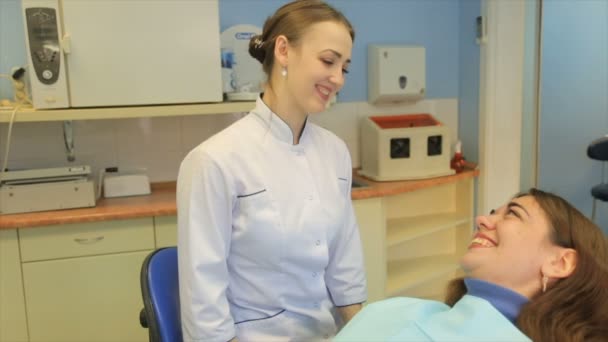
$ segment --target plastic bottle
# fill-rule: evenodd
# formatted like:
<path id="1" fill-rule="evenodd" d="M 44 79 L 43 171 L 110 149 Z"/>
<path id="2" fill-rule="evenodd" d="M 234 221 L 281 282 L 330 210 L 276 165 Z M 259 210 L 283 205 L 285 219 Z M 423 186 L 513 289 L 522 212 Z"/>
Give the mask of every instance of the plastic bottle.
<path id="1" fill-rule="evenodd" d="M 458 141 L 455 146 L 455 152 L 454 156 L 451 161 L 450 166 L 450 167 L 456 171 L 456 173 L 462 172 L 464 169 L 465 164 L 465 160 L 462 154 L 462 145 L 460 141 Z"/>

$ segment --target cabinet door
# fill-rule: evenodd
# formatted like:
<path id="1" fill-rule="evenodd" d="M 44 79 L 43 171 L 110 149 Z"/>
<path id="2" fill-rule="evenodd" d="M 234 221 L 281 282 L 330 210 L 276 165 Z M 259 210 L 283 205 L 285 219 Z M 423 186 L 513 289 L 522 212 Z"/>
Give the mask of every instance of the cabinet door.
<path id="1" fill-rule="evenodd" d="M 369 199 L 352 201 L 356 215 L 362 242 L 366 272 L 368 289 L 368 297 L 367 304 L 385 298 L 386 273 L 385 222 L 385 214 L 381 198 L 373 198 Z"/>
<path id="2" fill-rule="evenodd" d="M 154 218 L 154 224 L 156 244 L 156 248 L 168 247 L 177 245 L 177 220 L 176 216 L 160 216 Z"/>
<path id="3" fill-rule="evenodd" d="M 143 306 L 141 296 L 139 276 L 142 263 L 150 251 L 135 252 L 24 263 L 23 268 L 24 283 L 30 341 L 62 341 L 67 342 L 98 341 L 102 342 L 121 341 L 148 341 L 147 330 L 139 325 L 139 312 Z"/>
<path id="4" fill-rule="evenodd" d="M 0 341 L 7 341 L 16 342 L 28 340 L 27 334 L 25 310 L 19 253 L 17 234 L 16 230 L 0 230 Z"/>
<path id="5" fill-rule="evenodd" d="M 152 104 L 222 102 L 222 82 L 221 78 L 219 9 L 217 0 L 193 1 L 189 0 L 153 1 L 129 0 L 116 1 L 98 0 L 62 0 L 64 34 L 70 36 L 72 53 L 66 55 L 70 97 L 72 107 L 110 106 Z"/>

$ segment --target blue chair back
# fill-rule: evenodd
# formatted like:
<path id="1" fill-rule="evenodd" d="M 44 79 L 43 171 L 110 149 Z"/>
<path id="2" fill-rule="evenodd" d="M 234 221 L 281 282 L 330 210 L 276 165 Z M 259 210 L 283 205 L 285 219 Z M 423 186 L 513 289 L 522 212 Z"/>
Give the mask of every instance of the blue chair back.
<path id="1" fill-rule="evenodd" d="M 144 305 L 140 319 L 142 326 L 147 326 L 149 330 L 150 342 L 182 342 L 179 295 L 178 269 L 177 252 L 177 247 L 169 247 L 160 249 L 154 251 L 147 256 L 143 263 L 140 276 L 141 286 Z"/>

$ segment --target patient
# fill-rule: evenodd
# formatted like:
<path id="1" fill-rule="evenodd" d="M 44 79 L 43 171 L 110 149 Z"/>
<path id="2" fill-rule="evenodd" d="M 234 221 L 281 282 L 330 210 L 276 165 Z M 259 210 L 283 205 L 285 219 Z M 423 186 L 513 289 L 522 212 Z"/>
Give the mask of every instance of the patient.
<path id="1" fill-rule="evenodd" d="M 460 263 L 467 277 L 453 280 L 449 285 L 446 303 L 405 297 L 388 299 L 368 305 L 348 323 L 334 341 L 572 341 L 608 341 L 608 242 L 598 227 L 561 197 L 532 188 L 528 193 L 517 196 L 507 204 L 485 216 L 478 217 L 473 238 Z"/>

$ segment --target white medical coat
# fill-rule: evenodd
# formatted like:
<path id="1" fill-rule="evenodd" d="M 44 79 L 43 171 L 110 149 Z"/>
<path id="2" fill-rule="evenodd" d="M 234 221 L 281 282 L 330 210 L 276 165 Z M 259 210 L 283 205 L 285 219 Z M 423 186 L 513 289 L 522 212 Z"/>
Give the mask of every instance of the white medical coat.
<path id="1" fill-rule="evenodd" d="M 200 341 L 226 341 L 236 336 L 241 341 L 301 340 L 308 341 L 334 337 L 339 324 L 335 308 L 366 301 L 366 286 L 360 239 L 352 205 L 350 189 L 352 174 L 351 160 L 346 145 L 332 133 L 309 122 L 305 126 L 298 145 L 293 145 L 291 129 L 258 98 L 255 109 L 243 118 L 198 146 L 187 155 L 181 165 L 177 182 L 178 234 L 181 315 L 184 339 Z"/>

